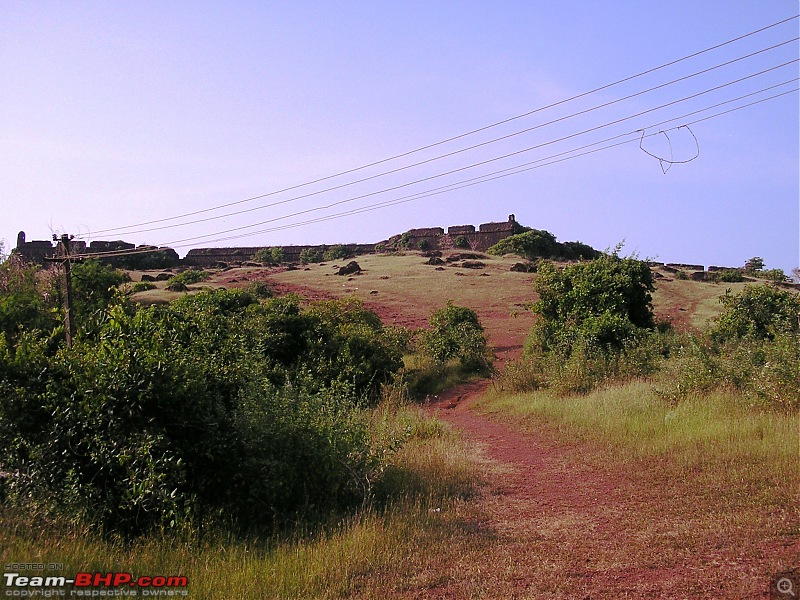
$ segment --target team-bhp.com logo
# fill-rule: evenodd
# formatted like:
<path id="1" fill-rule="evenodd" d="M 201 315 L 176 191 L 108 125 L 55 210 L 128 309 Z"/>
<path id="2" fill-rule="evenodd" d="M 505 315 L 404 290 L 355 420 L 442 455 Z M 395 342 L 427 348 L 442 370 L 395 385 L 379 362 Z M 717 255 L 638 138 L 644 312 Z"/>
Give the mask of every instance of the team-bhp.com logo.
<path id="1" fill-rule="evenodd" d="M 188 596 L 187 586 L 188 581 L 186 576 L 146 576 L 134 577 L 130 572 L 77 572 L 73 579 L 62 576 L 29 576 L 14 572 L 5 572 L 3 576 L 4 580 L 6 597 L 28 598 L 37 597 L 65 597 L 69 596 L 86 597 L 173 596 Z"/>

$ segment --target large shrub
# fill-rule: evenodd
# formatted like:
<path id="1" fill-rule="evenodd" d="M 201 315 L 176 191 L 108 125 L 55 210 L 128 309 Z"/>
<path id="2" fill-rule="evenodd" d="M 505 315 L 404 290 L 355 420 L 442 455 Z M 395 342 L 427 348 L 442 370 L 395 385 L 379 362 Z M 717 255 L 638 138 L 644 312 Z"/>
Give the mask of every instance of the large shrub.
<path id="1" fill-rule="evenodd" d="M 114 297 L 120 284 L 131 281 L 129 275 L 97 260 L 92 259 L 79 262 L 72 266 L 71 271 L 73 298 L 73 307 L 75 311 L 76 318 L 86 318 L 92 313 L 106 308 Z"/>
<path id="2" fill-rule="evenodd" d="M 430 329 L 424 333 L 423 344 L 428 355 L 438 362 L 444 362 L 451 359 L 457 359 L 463 367 L 470 371 L 482 372 L 489 371 L 491 364 L 490 353 L 488 349 L 482 326 L 476 313 L 471 309 L 455 305 L 449 300 L 445 307 L 434 312 L 429 319 Z"/>
<path id="3" fill-rule="evenodd" d="M 559 393 L 586 393 L 604 380 L 645 375 L 656 369 L 668 345 L 656 330 L 651 304 L 653 281 L 649 267 L 644 262 L 631 258 L 620 258 L 616 252 L 590 261 L 569 265 L 560 270 L 548 262 L 540 263 L 534 286 L 539 299 L 530 306 L 538 318 L 527 340 L 525 353 L 519 364 L 514 366 L 502 386 L 517 390 L 521 386 L 550 387 Z"/>
<path id="4" fill-rule="evenodd" d="M 532 333 L 531 343 L 544 352 L 558 348 L 568 354 L 575 342 L 588 343 L 607 350 L 621 350 L 628 341 L 643 330 L 651 330 L 655 325 L 651 302 L 653 287 L 652 274 L 647 264 L 634 258 L 621 258 L 616 253 L 604 255 L 596 260 L 569 265 L 560 270 L 548 262 L 541 263 L 534 285 L 538 298 L 531 308 L 539 317 Z"/>
<path id="5" fill-rule="evenodd" d="M 526 231 L 509 236 L 489 248 L 487 252 L 494 255 L 515 254 L 530 260 L 540 258 L 566 260 L 590 260 L 599 257 L 601 253 L 586 244 L 579 242 L 568 242 L 560 243 L 552 233 L 544 230 L 529 229 Z"/>
<path id="6" fill-rule="evenodd" d="M 237 528 L 269 528 L 299 512 L 331 511 L 364 500 L 374 463 L 360 407 L 400 365 L 399 349 L 385 337 L 378 317 L 351 301 L 328 303 L 304 312 L 295 296 L 261 301 L 251 292 L 214 290 L 183 298 L 166 307 L 143 308 L 126 304 L 119 295 L 109 308 L 98 312 L 92 328 L 84 331 L 71 348 L 54 349 L 37 329 L 23 331 L 13 340 L 0 333 L 0 471 L 11 474 L 5 485 L 8 498 L 32 510 L 57 508 L 108 531 L 132 536 L 153 528 L 201 524 L 210 520 Z"/>
<path id="7" fill-rule="evenodd" d="M 749 337 L 763 339 L 773 337 L 776 332 L 800 332 L 800 297 L 795 293 L 766 285 L 758 286 L 746 286 L 742 292 L 736 295 L 728 293 L 720 299 L 725 308 L 716 320 L 711 334 L 718 340 Z"/>
<path id="8" fill-rule="evenodd" d="M 550 258 L 556 253 L 557 245 L 556 237 L 548 231 L 532 229 L 528 231 L 510 236 L 502 240 L 488 249 L 487 252 L 494 255 L 515 254 L 530 259 L 541 257 Z"/>

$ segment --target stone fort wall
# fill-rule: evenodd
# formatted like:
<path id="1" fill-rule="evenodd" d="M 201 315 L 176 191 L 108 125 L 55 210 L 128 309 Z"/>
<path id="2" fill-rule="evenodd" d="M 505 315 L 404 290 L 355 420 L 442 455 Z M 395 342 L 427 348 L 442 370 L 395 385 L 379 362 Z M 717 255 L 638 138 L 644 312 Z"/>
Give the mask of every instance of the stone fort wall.
<path id="1" fill-rule="evenodd" d="M 494 244 L 524 229 L 516 221 L 514 215 L 510 215 L 508 221 L 482 224 L 477 229 L 472 225 L 450 226 L 447 231 L 440 227 L 412 229 L 405 233 L 374 244 L 344 244 L 352 254 L 367 254 L 398 249 L 447 249 L 455 247 L 457 239 L 463 238 L 470 249 L 483 252 Z M 249 262 L 258 251 L 268 247 L 257 246 L 253 247 L 227 247 L 190 249 L 183 259 L 178 259 L 177 254 L 170 249 L 175 265 L 208 267 Z M 13 253 L 28 262 L 44 263 L 46 259 L 54 257 L 58 251 L 58 246 L 50 241 L 26 241 L 25 232 L 20 232 Z M 72 241 L 71 253 L 79 255 L 85 253 L 123 251 L 152 248 L 148 246 L 139 246 L 119 240 L 115 241 L 93 241 L 88 246 L 83 241 Z M 282 247 L 286 262 L 299 262 L 301 252 L 308 250 L 324 251 L 330 246 L 320 245 L 291 245 Z M 107 261 L 116 266 L 127 266 L 124 260 L 110 257 Z"/>

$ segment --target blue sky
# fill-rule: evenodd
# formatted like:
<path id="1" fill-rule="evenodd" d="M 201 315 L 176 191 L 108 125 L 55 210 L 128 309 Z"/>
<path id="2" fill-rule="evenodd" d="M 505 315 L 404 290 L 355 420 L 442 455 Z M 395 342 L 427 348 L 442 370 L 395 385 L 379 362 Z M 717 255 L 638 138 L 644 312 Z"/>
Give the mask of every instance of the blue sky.
<path id="1" fill-rule="evenodd" d="M 797 92 L 678 129 L 679 125 L 798 87 L 798 41 L 696 76 L 690 75 L 798 37 L 798 18 L 689 60 L 551 108 L 543 108 L 799 14 L 796 0 L 745 1 L 487 2 L 10 2 L 0 6 L 0 235 L 11 248 L 21 228 L 31 241 L 67 231 L 88 238 L 174 245 L 182 254 L 193 246 L 377 242 L 409 228 L 502 221 L 512 212 L 524 224 L 604 249 L 625 240 L 627 250 L 665 261 L 737 266 L 756 254 L 786 272 L 800 263 L 800 207 Z M 298 227 L 273 229 L 370 207 L 532 161 L 539 168 L 470 187 Z M 408 156 L 286 192 L 246 201 L 429 145 L 531 111 L 531 115 Z M 592 149 L 627 140 L 626 144 L 548 165 L 585 145 Z M 639 128 L 652 135 L 641 142 L 650 153 L 677 161 L 664 175 L 660 162 L 639 149 Z M 645 94 L 647 89 L 688 77 Z"/>

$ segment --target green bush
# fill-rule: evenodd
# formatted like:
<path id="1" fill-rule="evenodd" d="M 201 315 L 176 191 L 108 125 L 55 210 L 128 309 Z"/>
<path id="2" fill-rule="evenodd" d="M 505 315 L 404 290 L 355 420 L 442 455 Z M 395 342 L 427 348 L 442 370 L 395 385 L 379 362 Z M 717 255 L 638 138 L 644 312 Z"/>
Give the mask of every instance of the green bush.
<path id="1" fill-rule="evenodd" d="M 126 274 L 96 260 L 86 260 L 73 265 L 71 270 L 73 298 L 73 305 L 76 317 L 80 319 L 96 311 L 105 309 L 117 293 L 117 289 L 120 284 L 130 281 L 130 277 Z"/>
<path id="2" fill-rule="evenodd" d="M 457 248 L 464 249 L 470 248 L 469 240 L 464 236 L 457 236 L 452 244 Z"/>
<path id="3" fill-rule="evenodd" d="M 530 259 L 542 257 L 549 258 L 553 257 L 556 252 L 557 246 L 556 237 L 548 231 L 532 229 L 523 233 L 516 234 L 502 240 L 488 249 L 487 253 L 495 255 L 515 254 Z"/>
<path id="4" fill-rule="evenodd" d="M 423 340 L 423 346 L 427 354 L 440 364 L 452 359 L 457 359 L 468 370 L 476 372 L 489 372 L 491 368 L 491 360 L 490 355 L 483 332 L 483 328 L 476 313 L 469 308 L 457 306 L 448 301 L 445 307 L 434 312 L 428 321 L 432 328 L 424 333 Z"/>
<path id="5" fill-rule="evenodd" d="M 604 381 L 643 376 L 655 371 L 669 348 L 659 337 L 651 307 L 652 274 L 646 263 L 632 258 L 620 258 L 615 252 L 593 260 L 570 265 L 560 270 L 547 261 L 540 264 L 534 287 L 539 299 L 530 307 L 538 317 L 528 338 L 520 365 L 512 369 L 509 382 L 500 384 L 515 389 L 521 385 L 546 386 L 561 394 L 586 393 Z"/>
<path id="6" fill-rule="evenodd" d="M 269 298 L 274 296 L 274 291 L 268 283 L 264 281 L 253 281 L 244 288 L 245 292 L 257 298 Z"/>
<path id="7" fill-rule="evenodd" d="M 39 330 L 22 328 L 13 339 L 0 332 L 0 470 L 14 475 L 1 491 L 13 502 L 33 511 L 58 510 L 110 533 L 131 537 L 155 528 L 194 527 L 210 522 L 241 530 L 268 530 L 295 516 L 348 508 L 366 500 L 382 452 L 372 447 L 360 406 L 377 396 L 401 365 L 398 335 L 386 335 L 377 317 L 355 301 L 329 302 L 303 311 L 296 296 L 262 300 L 251 290 L 215 290 L 184 297 L 167 306 L 145 308 L 126 304 L 119 294 L 70 348 L 56 346 Z"/>
<path id="8" fill-rule="evenodd" d="M 318 263 L 323 260 L 323 255 L 321 251 L 315 248 L 306 248 L 301 251 L 299 256 L 300 260 L 303 264 Z"/>
<path id="9" fill-rule="evenodd" d="M 495 255 L 514 254 L 532 260 L 538 258 L 566 260 L 591 260 L 597 258 L 602 254 L 586 244 L 579 242 L 568 242 L 560 243 L 552 233 L 543 230 L 527 229 L 523 232 L 512 235 L 502 240 L 488 249 L 487 253 Z"/>
<path id="10" fill-rule="evenodd" d="M 342 245 L 335 245 L 326 249 L 323 254 L 323 260 L 328 261 L 333 261 L 351 257 L 353 254 L 350 248 L 346 246 Z"/>
<path id="11" fill-rule="evenodd" d="M 780 332 L 769 338 L 744 337 L 730 339 L 721 344 L 715 342 L 709 337 L 696 334 L 685 335 L 673 350 L 673 355 L 666 363 L 662 373 L 657 379 L 657 390 L 671 401 L 679 401 L 691 396 L 701 396 L 717 390 L 724 390 L 738 394 L 751 402 L 781 409 L 796 410 L 800 407 L 800 334 L 793 332 Z"/>
<path id="12" fill-rule="evenodd" d="M 761 271 L 758 275 L 761 278 L 774 282 L 778 283 L 790 280 L 783 270 L 777 268 L 775 269 L 766 269 Z"/>
<path id="13" fill-rule="evenodd" d="M 748 286 L 738 295 L 727 293 L 719 299 L 724 306 L 724 310 L 716 319 L 711 332 L 713 337 L 718 340 L 725 340 L 748 337 L 761 339 L 772 338 L 776 332 L 786 332 L 797 333 L 800 329 L 800 296 L 794 293 L 767 285 Z"/>
<path id="14" fill-rule="evenodd" d="M 744 272 L 740 269 L 721 269 L 716 271 L 708 273 L 707 276 L 711 281 L 718 282 L 727 282 L 729 283 L 740 282 L 744 280 Z"/>
<path id="15" fill-rule="evenodd" d="M 156 284 L 147 281 L 135 282 L 131 287 L 131 293 L 137 293 L 146 291 L 151 290 L 156 288 Z"/>
<path id="16" fill-rule="evenodd" d="M 282 247 L 270 247 L 266 248 L 262 248 L 250 258 L 255 262 L 259 262 L 263 264 L 280 264 L 285 262 L 285 253 Z"/>
<path id="17" fill-rule="evenodd" d="M 592 260 L 597 258 L 602 254 L 599 251 L 584 243 L 577 241 L 573 242 L 564 242 L 559 244 L 559 257 L 565 260 Z"/>
<path id="18" fill-rule="evenodd" d="M 207 280 L 211 275 L 211 273 L 200 269 L 190 269 L 169 278 L 168 283 L 168 287 L 173 285 L 180 284 L 187 286 Z"/>
<path id="19" fill-rule="evenodd" d="M 652 330 L 655 324 L 651 303 L 653 287 L 652 273 L 646 263 L 632 258 L 621 258 L 616 254 L 609 254 L 595 260 L 569 265 L 560 271 L 547 261 L 540 264 L 534 287 L 539 298 L 532 306 L 533 312 L 539 316 L 529 343 L 544 352 L 559 348 L 567 355 L 574 341 L 585 339 L 608 350 L 621 350 L 625 343 L 643 330 Z"/>
<path id="20" fill-rule="evenodd" d="M 324 350 L 324 355 L 314 361 L 316 375 L 326 380 L 345 382 L 349 384 L 371 404 L 379 399 L 381 386 L 391 380 L 391 375 L 402 367 L 402 347 L 394 332 L 387 334 L 378 316 L 364 307 L 362 302 L 354 298 L 339 299 L 314 303 L 307 313 L 309 317 L 317 319 L 328 331 L 327 339 L 319 341 L 325 346 L 315 351 Z"/>

